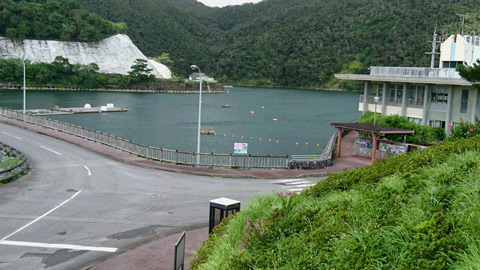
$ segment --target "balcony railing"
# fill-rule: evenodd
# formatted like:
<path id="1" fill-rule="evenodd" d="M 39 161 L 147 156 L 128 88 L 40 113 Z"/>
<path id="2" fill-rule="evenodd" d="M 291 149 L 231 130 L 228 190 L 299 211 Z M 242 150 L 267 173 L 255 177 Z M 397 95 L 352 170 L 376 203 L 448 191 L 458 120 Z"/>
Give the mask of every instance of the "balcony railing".
<path id="1" fill-rule="evenodd" d="M 416 107 L 420 108 L 423 107 L 424 101 L 422 100 L 408 99 L 407 102 L 407 107 Z M 387 101 L 387 105 L 400 106 L 402 105 L 402 98 L 388 98 Z M 368 104 L 375 104 L 374 100 L 374 96 L 368 96 L 367 101 Z M 364 95 L 360 95 L 359 103 L 363 103 L 364 101 Z M 378 100 L 377 105 L 381 105 L 382 103 L 382 97 L 380 97 L 379 102 Z"/>
<path id="2" fill-rule="evenodd" d="M 455 69 L 451 68 L 430 68 L 408 67 L 391 67 L 372 66 L 370 69 L 370 75 L 379 76 L 394 76 L 417 77 L 421 77 L 442 78 L 461 78 L 459 74 Z"/>

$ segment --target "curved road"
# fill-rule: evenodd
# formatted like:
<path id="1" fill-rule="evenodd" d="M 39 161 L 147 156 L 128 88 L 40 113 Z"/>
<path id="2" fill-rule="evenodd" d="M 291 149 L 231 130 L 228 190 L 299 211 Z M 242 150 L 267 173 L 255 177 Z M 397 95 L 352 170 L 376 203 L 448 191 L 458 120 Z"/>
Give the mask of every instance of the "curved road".
<path id="1" fill-rule="evenodd" d="M 241 201 L 243 206 L 253 195 L 293 189 L 292 183 L 298 183 L 297 188 L 302 188 L 318 180 L 276 180 L 226 179 L 172 173 L 128 165 L 107 158 L 69 143 L 12 126 L 0 123 L 0 141 L 19 149 L 27 156 L 32 169 L 27 175 L 18 180 L 0 187 L 0 269 L 83 269 L 99 261 L 146 242 L 157 236 L 163 236 L 190 228 L 207 226 L 209 200 L 220 197 L 227 197 Z"/>

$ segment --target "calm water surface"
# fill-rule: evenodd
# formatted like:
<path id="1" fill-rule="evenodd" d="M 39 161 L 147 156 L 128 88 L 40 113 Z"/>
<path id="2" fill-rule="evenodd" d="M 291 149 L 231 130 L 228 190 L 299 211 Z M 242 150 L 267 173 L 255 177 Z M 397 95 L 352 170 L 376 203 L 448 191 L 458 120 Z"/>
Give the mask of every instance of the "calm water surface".
<path id="1" fill-rule="evenodd" d="M 321 151 L 335 130 L 329 123 L 351 121 L 359 117 L 358 107 L 359 93 L 307 90 L 236 87 L 226 94 L 204 94 L 202 109 L 202 130 L 215 130 L 218 136 L 202 135 L 201 152 L 232 153 L 234 142 L 245 142 L 249 144 L 248 149 L 250 154 L 270 154 L 274 155 L 313 154 Z M 50 116 L 48 117 L 112 134 L 144 144 L 171 149 L 187 151 L 196 151 L 196 137 L 198 114 L 198 94 L 134 93 L 63 91 L 27 91 L 27 109 L 48 109 L 58 105 L 62 107 L 82 107 L 86 102 L 96 107 L 110 103 L 114 103 L 116 107 L 127 107 L 130 112 L 120 113 L 88 114 Z M 23 91 L 0 91 L 0 106 L 15 109 L 22 109 Z M 231 105 L 229 109 L 220 107 L 226 104 Z"/>

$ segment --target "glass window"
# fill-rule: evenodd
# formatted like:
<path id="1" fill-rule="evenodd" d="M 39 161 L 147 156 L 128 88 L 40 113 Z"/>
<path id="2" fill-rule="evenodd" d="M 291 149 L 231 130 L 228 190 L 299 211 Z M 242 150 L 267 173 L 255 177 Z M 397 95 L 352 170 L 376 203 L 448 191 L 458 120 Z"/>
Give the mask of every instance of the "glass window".
<path id="1" fill-rule="evenodd" d="M 429 121 L 429 126 L 436 127 L 445 128 L 445 121 L 434 120 L 430 120 L 432 121 Z"/>
<path id="2" fill-rule="evenodd" d="M 425 86 L 419 86 L 418 89 L 418 99 L 419 101 L 423 101 L 424 99 L 425 90 Z"/>
<path id="3" fill-rule="evenodd" d="M 434 87 L 433 89 L 432 87 L 431 99 L 431 103 L 446 104 L 447 104 L 448 100 L 448 89 L 446 88 Z"/>
<path id="4" fill-rule="evenodd" d="M 467 112 L 468 100 L 468 90 L 464 89 L 462 90 L 461 105 L 460 111 L 461 113 L 465 113 Z"/>

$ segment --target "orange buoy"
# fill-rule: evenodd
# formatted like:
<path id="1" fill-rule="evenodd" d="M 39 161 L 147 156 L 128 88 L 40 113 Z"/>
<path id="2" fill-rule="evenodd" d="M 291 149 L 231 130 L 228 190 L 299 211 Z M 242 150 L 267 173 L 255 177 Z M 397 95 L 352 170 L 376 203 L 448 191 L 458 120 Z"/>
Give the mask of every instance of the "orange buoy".
<path id="1" fill-rule="evenodd" d="M 251 115 L 252 114 L 256 113 L 254 111 L 250 111 Z"/>
<path id="2" fill-rule="evenodd" d="M 278 119 L 274 118 L 273 120 L 274 122 L 278 121 Z"/>

